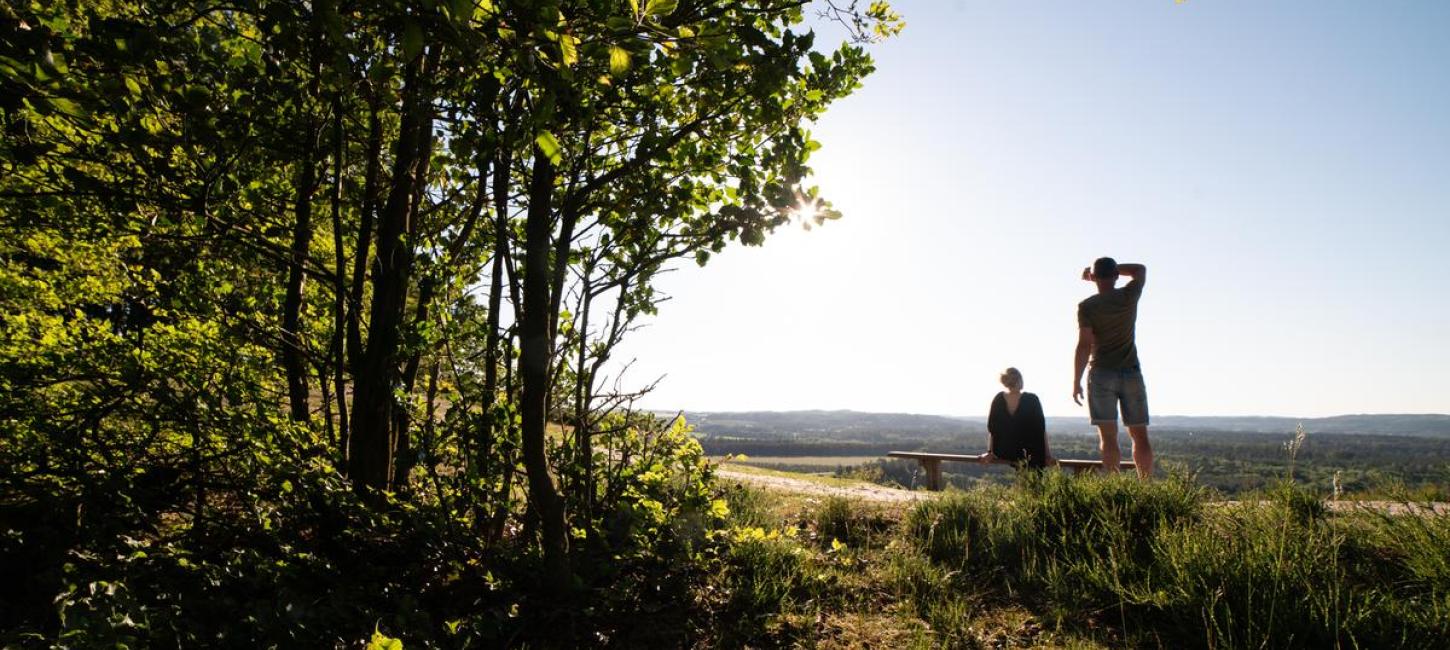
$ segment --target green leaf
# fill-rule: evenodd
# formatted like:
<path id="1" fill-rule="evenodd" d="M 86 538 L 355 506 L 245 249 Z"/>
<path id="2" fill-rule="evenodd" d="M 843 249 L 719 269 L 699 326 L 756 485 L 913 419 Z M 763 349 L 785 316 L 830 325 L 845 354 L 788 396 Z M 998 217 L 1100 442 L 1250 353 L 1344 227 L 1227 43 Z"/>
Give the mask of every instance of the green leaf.
<path id="1" fill-rule="evenodd" d="M 411 61 L 417 57 L 423 51 L 424 43 L 422 29 L 415 20 L 410 19 L 406 21 L 402 39 L 402 46 L 403 56 L 406 61 Z"/>
<path id="2" fill-rule="evenodd" d="M 535 143 L 543 154 L 550 159 L 553 164 L 558 165 L 562 157 L 562 149 L 558 141 L 553 134 L 546 132 L 542 132 L 535 138 Z"/>
<path id="3" fill-rule="evenodd" d="M 87 112 L 76 102 L 67 98 L 55 97 L 51 97 L 43 100 L 51 108 L 57 111 L 76 118 L 83 118 L 87 116 Z"/>
<path id="4" fill-rule="evenodd" d="M 126 77 L 124 83 L 129 92 L 134 96 L 139 96 L 142 94 L 142 90 L 138 82 L 133 77 Z"/>
<path id="5" fill-rule="evenodd" d="M 454 21 L 459 22 L 465 22 L 472 17 L 474 8 L 473 0 L 452 0 L 450 8 L 450 14 Z"/>
<path id="6" fill-rule="evenodd" d="M 577 45 L 578 39 L 567 34 L 563 34 L 558 38 L 561 52 L 561 63 L 567 67 L 571 67 L 577 64 L 578 58 Z"/>
<path id="7" fill-rule="evenodd" d="M 631 58 L 629 52 L 620 46 L 611 44 L 609 47 L 609 65 L 611 75 L 618 76 L 623 74 L 628 71 L 631 65 Z"/>
<path id="8" fill-rule="evenodd" d="M 644 14 L 648 16 L 664 16 L 673 13 L 677 8 L 678 4 L 678 0 L 647 0 L 644 11 Z"/>
<path id="9" fill-rule="evenodd" d="M 405 650 L 401 640 L 384 635 L 375 628 L 373 634 L 366 647 L 366 650 Z"/>

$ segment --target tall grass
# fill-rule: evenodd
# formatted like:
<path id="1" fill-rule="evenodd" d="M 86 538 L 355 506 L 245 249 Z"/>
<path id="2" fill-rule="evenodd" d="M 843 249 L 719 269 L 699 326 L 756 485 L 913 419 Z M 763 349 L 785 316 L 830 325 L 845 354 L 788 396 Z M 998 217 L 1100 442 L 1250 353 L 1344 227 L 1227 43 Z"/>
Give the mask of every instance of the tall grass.
<path id="1" fill-rule="evenodd" d="M 1131 638 L 1202 647 L 1443 647 L 1450 634 L 1450 521 L 1443 517 L 1401 516 L 1367 512 L 1330 516 L 1321 499 L 1287 481 L 1274 490 L 1269 501 L 1233 506 L 1207 504 L 1207 494 L 1184 477 L 1147 483 L 1124 477 L 1071 477 L 1051 472 L 1025 475 L 1015 490 L 961 492 L 919 505 L 907 516 L 905 532 L 913 547 L 928 561 L 946 570 L 958 589 L 994 592 L 1025 601 L 1067 628 L 1098 621 L 1119 627 Z M 918 590 L 923 597 L 938 598 L 930 589 Z"/>

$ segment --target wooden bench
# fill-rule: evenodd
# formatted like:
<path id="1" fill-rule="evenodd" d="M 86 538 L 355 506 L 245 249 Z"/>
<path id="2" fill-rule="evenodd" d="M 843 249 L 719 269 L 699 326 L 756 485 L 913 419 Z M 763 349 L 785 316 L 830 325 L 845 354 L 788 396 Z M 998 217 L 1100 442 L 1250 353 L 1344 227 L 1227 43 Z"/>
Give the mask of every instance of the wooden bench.
<path id="1" fill-rule="evenodd" d="M 891 451 L 886 455 L 893 458 L 915 459 L 919 462 L 926 476 L 928 490 L 938 490 L 942 489 L 941 478 L 941 462 L 946 461 L 980 463 L 984 454 L 953 454 L 922 452 Z M 1054 466 L 1070 469 L 1076 474 L 1101 468 L 1102 464 L 1101 460 L 1067 459 L 1056 459 Z M 1120 469 L 1135 469 L 1135 464 L 1131 461 L 1120 461 Z M 994 464 L 1012 464 L 1011 460 L 995 459 Z"/>

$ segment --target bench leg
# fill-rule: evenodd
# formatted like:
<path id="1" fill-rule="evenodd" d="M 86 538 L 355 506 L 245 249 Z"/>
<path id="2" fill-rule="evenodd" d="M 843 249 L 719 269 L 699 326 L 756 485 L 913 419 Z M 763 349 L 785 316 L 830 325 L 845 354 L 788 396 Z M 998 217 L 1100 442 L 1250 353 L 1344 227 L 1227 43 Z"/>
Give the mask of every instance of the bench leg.
<path id="1" fill-rule="evenodd" d="M 942 489 L 941 480 L 941 461 L 938 459 L 922 459 L 921 463 L 926 475 L 927 487 L 929 490 L 938 491 Z"/>

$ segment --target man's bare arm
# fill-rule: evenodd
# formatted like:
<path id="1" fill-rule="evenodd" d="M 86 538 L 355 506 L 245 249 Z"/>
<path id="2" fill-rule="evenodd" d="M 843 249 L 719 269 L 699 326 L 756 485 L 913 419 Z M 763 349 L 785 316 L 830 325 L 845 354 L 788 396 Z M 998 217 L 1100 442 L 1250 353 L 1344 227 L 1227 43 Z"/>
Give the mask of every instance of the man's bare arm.
<path id="1" fill-rule="evenodd" d="M 1092 328 L 1088 327 L 1080 327 L 1079 338 L 1075 351 L 1074 372 L 1074 387 L 1073 398 L 1078 405 L 1082 404 L 1081 399 L 1083 395 L 1082 380 L 1095 340 Z"/>
<path id="2" fill-rule="evenodd" d="M 1121 276 L 1127 276 L 1140 285 L 1146 283 L 1146 266 L 1141 264 L 1133 263 L 1120 263 L 1118 266 L 1118 271 Z"/>

